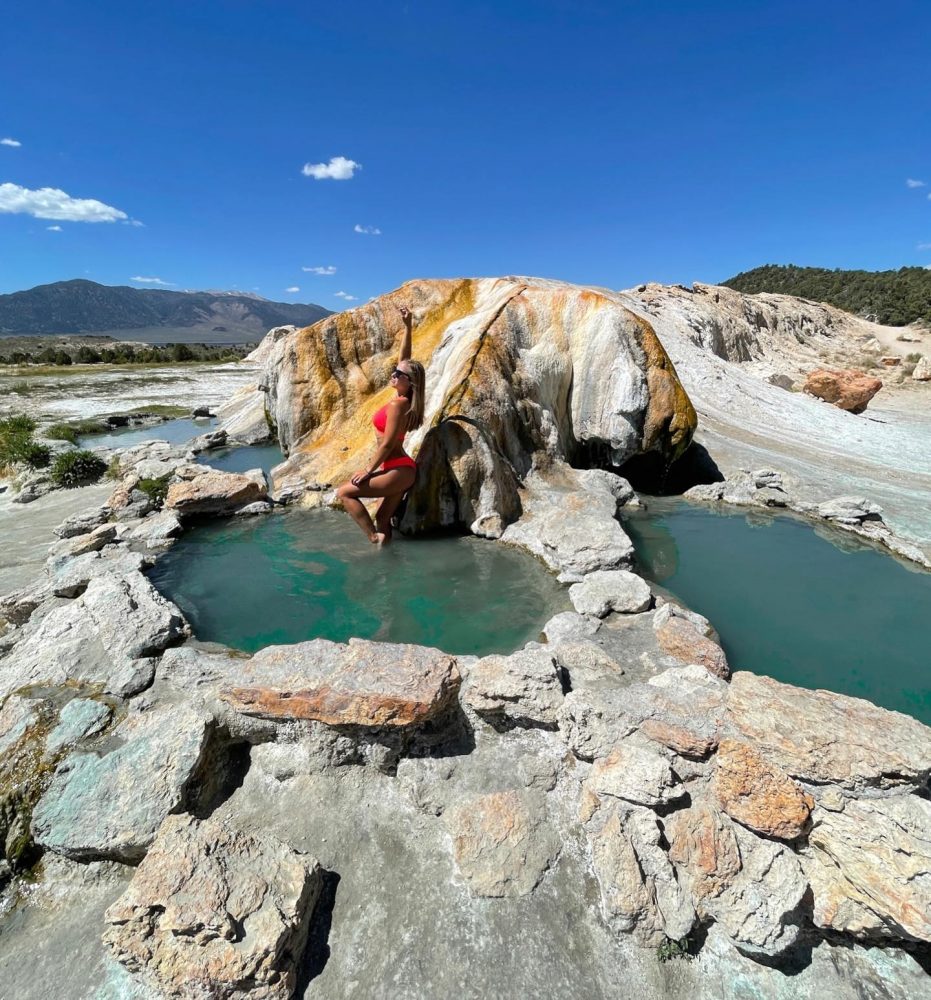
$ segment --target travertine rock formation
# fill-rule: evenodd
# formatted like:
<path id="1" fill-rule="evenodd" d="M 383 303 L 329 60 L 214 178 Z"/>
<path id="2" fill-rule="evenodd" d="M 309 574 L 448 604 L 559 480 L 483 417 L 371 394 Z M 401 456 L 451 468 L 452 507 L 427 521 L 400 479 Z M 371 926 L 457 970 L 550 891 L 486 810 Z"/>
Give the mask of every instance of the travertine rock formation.
<path id="1" fill-rule="evenodd" d="M 394 293 L 281 338 L 264 349 L 269 405 L 290 458 L 276 473 L 276 484 L 336 484 L 351 475 L 373 448 L 371 416 L 393 391 L 387 386 L 402 328 L 398 304 L 410 303 L 415 313 L 413 355 L 427 367 L 426 425 L 407 442 L 422 461 L 421 476 L 411 497 L 407 524 L 414 530 L 461 524 L 495 537 L 521 513 L 518 487 L 528 471 L 556 460 L 620 465 L 632 456 L 654 451 L 670 461 L 685 451 L 695 427 L 695 413 L 649 323 L 631 313 L 614 293 L 539 279 L 501 278 L 409 282 Z"/>

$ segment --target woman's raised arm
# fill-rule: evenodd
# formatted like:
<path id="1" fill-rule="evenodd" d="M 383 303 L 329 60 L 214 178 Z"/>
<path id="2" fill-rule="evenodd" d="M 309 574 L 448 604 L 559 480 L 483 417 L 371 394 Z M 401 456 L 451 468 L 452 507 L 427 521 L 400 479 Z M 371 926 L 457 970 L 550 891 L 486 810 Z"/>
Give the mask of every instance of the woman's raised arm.
<path id="1" fill-rule="evenodd" d="M 411 355 L 411 345 L 413 317 L 409 306 L 403 305 L 399 307 L 404 324 L 404 332 L 402 336 L 401 346 L 399 356 L 399 363 L 410 359 Z"/>

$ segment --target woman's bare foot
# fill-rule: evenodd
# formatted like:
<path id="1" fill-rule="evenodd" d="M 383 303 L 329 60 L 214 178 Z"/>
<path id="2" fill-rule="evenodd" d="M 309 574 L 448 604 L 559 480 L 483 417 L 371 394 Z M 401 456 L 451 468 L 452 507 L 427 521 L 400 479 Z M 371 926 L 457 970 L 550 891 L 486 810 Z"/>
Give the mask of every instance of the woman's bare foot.
<path id="1" fill-rule="evenodd" d="M 373 543 L 380 547 L 387 543 L 391 538 L 382 532 L 376 532 L 372 538 Z"/>

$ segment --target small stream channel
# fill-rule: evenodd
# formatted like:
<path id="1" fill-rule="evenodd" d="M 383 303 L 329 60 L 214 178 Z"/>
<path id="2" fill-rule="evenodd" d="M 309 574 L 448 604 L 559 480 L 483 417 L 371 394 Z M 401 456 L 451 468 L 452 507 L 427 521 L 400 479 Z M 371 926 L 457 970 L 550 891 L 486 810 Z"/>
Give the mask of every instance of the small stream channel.
<path id="1" fill-rule="evenodd" d="M 749 670 L 806 688 L 822 688 L 866 699 L 931 724 L 931 574 L 911 568 L 854 537 L 834 529 L 814 530 L 810 524 L 791 516 L 708 508 L 669 498 L 646 498 L 647 511 L 629 515 L 623 524 L 634 543 L 642 572 L 662 589 L 710 619 L 718 631 L 732 668 Z"/>

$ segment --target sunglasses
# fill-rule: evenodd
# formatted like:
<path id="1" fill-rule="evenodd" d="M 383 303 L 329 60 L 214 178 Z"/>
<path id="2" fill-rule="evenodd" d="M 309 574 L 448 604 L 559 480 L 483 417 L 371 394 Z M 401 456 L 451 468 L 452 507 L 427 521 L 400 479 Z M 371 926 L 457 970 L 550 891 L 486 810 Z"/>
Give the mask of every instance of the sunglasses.
<path id="1" fill-rule="evenodd" d="M 390 378 L 400 377 L 404 377 L 410 380 L 409 374 L 399 369 L 396 369 L 391 372 Z"/>

